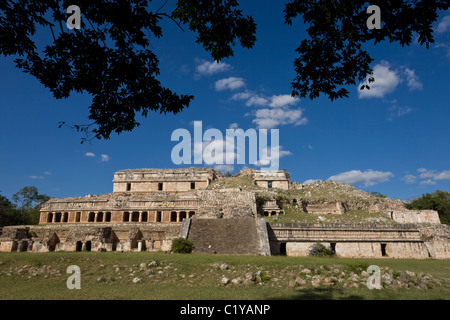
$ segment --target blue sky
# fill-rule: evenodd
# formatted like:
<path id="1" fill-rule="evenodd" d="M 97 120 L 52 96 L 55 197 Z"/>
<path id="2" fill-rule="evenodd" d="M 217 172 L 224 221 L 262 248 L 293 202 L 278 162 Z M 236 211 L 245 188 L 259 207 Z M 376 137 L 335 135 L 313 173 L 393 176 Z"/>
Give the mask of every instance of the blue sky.
<path id="1" fill-rule="evenodd" d="M 111 136 L 111 140 L 81 144 L 81 135 L 66 127 L 58 128 L 59 122 L 86 123 L 91 97 L 77 93 L 64 100 L 56 100 L 37 80 L 15 68 L 12 58 L 0 58 L 0 120 L 0 192 L 9 198 L 23 186 L 36 185 L 40 192 L 55 197 L 80 196 L 112 192 L 112 180 L 114 171 L 136 168 L 178 168 L 171 161 L 171 150 L 178 143 L 171 141 L 172 131 L 181 128 L 193 131 L 193 121 L 202 121 L 203 129 L 215 128 L 225 133 L 228 128 L 279 129 L 281 150 L 280 167 L 289 170 L 292 180 L 300 182 L 331 179 L 345 182 L 366 191 L 375 191 L 404 200 L 440 189 L 450 191 L 450 110 L 449 106 L 450 42 L 450 12 L 441 12 L 435 27 L 435 43 L 428 49 L 417 44 L 404 48 L 395 44 L 383 43 L 369 49 L 374 59 L 375 83 L 369 93 L 361 94 L 357 86 L 349 87 L 351 97 L 332 102 L 323 96 L 315 100 L 292 98 L 290 84 L 295 76 L 293 62 L 296 57 L 295 49 L 305 37 L 305 27 L 298 18 L 291 27 L 283 23 L 283 3 L 275 1 L 265 1 L 256 7 L 251 1 L 242 1 L 243 12 L 253 16 L 257 24 L 257 42 L 252 50 L 236 47 L 234 57 L 215 63 L 195 40 L 195 35 L 187 30 L 183 32 L 170 20 L 163 21 L 163 38 L 155 40 L 152 45 L 160 61 L 161 74 L 159 78 L 163 85 L 181 94 L 192 94 L 196 97 L 188 109 L 176 115 L 150 114 L 134 132 Z M 235 164 L 216 168 L 237 173 L 243 166 Z"/>

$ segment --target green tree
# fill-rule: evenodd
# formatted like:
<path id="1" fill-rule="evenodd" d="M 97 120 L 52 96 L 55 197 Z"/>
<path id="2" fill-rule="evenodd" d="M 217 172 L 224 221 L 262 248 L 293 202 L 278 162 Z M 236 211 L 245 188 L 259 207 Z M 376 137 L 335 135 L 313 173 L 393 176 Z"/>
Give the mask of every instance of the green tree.
<path id="1" fill-rule="evenodd" d="M 82 28 L 70 30 L 65 26 L 68 15 L 66 11 L 73 1 L 8 0 L 0 2 L 0 55 L 18 57 L 15 61 L 17 67 L 35 77 L 58 99 L 67 98 L 73 92 L 88 93 L 92 98 L 88 125 L 69 125 L 87 135 L 81 142 L 94 138 L 108 139 L 113 132 L 131 131 L 141 124 L 136 120 L 139 115 L 146 117 L 150 111 L 176 114 L 188 107 L 194 97 L 188 94 L 179 94 L 163 86 L 159 80 L 159 61 L 151 46 L 152 40 L 163 36 L 162 19 L 170 19 L 182 29 L 185 25 L 197 35 L 196 41 L 217 61 L 234 55 L 234 48 L 238 42 L 241 47 L 252 48 L 256 40 L 256 24 L 252 16 L 244 16 L 237 0 L 179 0 L 170 8 L 166 0 L 161 7 L 148 0 L 113 1 L 109 0 L 76 0 L 82 12 Z M 372 59 L 368 51 L 364 50 L 363 45 L 372 42 L 376 44 L 385 40 L 407 46 L 412 43 L 413 35 L 417 35 L 418 43 L 427 47 L 434 42 L 432 25 L 437 19 L 439 10 L 447 10 L 450 5 L 449 0 L 400 0 L 388 1 L 374 0 L 369 3 L 382 9 L 382 22 L 380 30 L 368 30 L 366 23 L 369 16 L 366 11 L 368 4 L 366 0 L 288 0 L 285 6 L 285 24 L 292 25 L 297 16 L 301 16 L 307 27 L 308 38 L 301 41 L 296 51 L 299 55 L 294 62 L 296 76 L 292 83 L 292 94 L 313 99 L 323 93 L 332 100 L 348 96 L 349 91 L 345 88 L 369 77 L 369 83 L 377 80 L 370 76 Z M 34 36 L 39 28 L 52 35 L 50 43 L 35 43 Z M 360 89 L 371 89 L 366 84 Z"/>
<path id="2" fill-rule="evenodd" d="M 381 198 L 387 198 L 387 195 L 385 194 L 381 194 L 380 192 L 372 191 L 374 192 L 370 192 L 370 194 L 376 197 Z"/>
<path id="3" fill-rule="evenodd" d="M 15 214 L 14 210 L 14 206 L 10 201 L 9 199 L 5 197 L 0 194 L 0 226 L 4 226 L 14 224 L 14 218 Z"/>
<path id="4" fill-rule="evenodd" d="M 436 192 L 430 193 L 425 194 L 415 199 L 410 203 L 405 204 L 406 208 L 413 210 L 435 210 L 438 212 L 441 222 L 441 223 L 450 224 L 450 193 L 445 191 L 437 190 Z"/>
<path id="5" fill-rule="evenodd" d="M 40 209 L 42 204 L 51 198 L 47 195 L 38 193 L 38 188 L 34 186 L 26 186 L 21 189 L 11 197 L 16 204 L 18 220 L 13 224 L 37 224 L 39 221 Z"/>

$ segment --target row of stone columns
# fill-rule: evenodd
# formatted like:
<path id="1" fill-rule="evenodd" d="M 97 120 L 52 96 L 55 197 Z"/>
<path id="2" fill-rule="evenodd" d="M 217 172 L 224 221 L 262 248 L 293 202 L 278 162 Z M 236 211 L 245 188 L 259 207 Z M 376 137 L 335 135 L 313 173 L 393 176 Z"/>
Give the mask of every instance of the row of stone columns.
<path id="1" fill-rule="evenodd" d="M 114 222 L 181 222 L 183 218 L 191 218 L 195 213 L 194 211 L 179 210 L 175 211 L 154 211 L 153 221 L 149 221 L 151 211 L 123 211 L 120 220 L 114 220 Z M 111 212 L 97 211 L 88 211 L 87 216 L 83 214 L 84 218 L 83 220 L 82 217 L 81 212 L 48 212 L 46 216 L 42 216 L 41 223 L 69 223 L 69 214 L 75 214 L 79 216 L 71 217 L 70 222 L 81 223 L 100 223 L 111 222 L 112 214 Z M 137 221 L 133 221 L 133 215 L 138 213 L 138 217 Z M 176 218 L 172 219 L 172 214 L 176 212 Z M 128 219 L 125 220 L 125 214 L 128 214 Z M 170 215 L 167 217 L 162 215 Z"/>

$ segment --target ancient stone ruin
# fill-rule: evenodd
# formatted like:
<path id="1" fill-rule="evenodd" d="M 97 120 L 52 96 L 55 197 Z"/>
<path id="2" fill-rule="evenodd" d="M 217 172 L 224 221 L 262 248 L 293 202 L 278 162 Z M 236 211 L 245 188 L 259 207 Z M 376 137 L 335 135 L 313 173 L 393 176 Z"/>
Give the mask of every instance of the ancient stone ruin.
<path id="1" fill-rule="evenodd" d="M 42 206 L 39 225 L 3 227 L 0 231 L 0 251 L 24 251 L 37 252 L 60 251 L 169 251 L 173 240 L 180 237 L 186 238 L 194 243 L 194 252 L 202 253 L 306 256 L 311 245 L 318 242 L 328 245 L 339 257 L 356 257 L 425 258 L 448 259 L 450 255 L 450 232 L 447 226 L 441 225 L 436 211 L 428 210 L 418 211 L 406 210 L 401 200 L 376 198 L 347 185 L 328 182 L 318 183 L 313 187 L 290 181 L 288 172 L 283 171 L 260 171 L 246 168 L 232 177 L 224 177 L 217 171 L 209 168 L 123 170 L 116 172 L 113 179 L 113 193 L 70 198 L 52 199 Z M 368 219 L 363 223 L 320 223 L 307 223 L 300 220 L 287 223 L 269 220 L 283 216 L 288 208 L 305 215 L 321 218 L 325 216 L 339 217 L 352 210 L 382 214 L 375 223 Z M 329 193 L 322 193 L 326 186 Z"/>

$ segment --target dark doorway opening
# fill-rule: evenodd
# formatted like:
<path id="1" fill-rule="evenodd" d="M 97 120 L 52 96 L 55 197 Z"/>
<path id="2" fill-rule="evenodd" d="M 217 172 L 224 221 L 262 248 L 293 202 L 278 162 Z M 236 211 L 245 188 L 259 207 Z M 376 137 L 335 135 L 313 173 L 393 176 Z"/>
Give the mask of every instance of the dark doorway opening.
<path id="1" fill-rule="evenodd" d="M 287 254 L 286 247 L 286 243 L 280 243 L 280 255 L 285 255 Z"/>
<path id="2" fill-rule="evenodd" d="M 330 248 L 333 253 L 336 254 L 336 243 L 330 243 Z"/>
<path id="3" fill-rule="evenodd" d="M 76 250 L 77 252 L 81 252 L 82 250 L 82 243 L 81 241 L 77 241 L 76 244 Z"/>
<path id="4" fill-rule="evenodd" d="M 386 244 L 381 244 L 381 252 L 383 257 L 386 257 L 387 256 L 386 249 Z"/>

